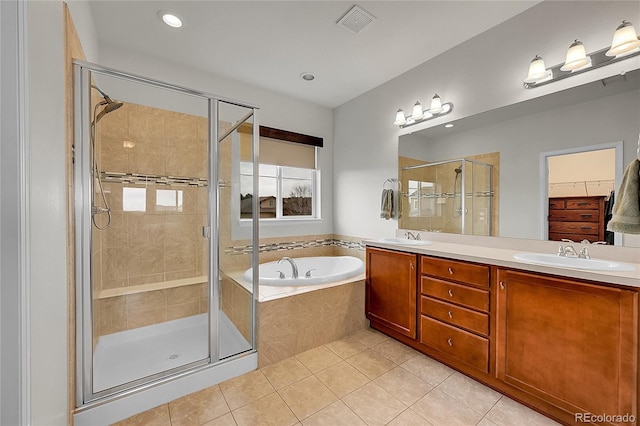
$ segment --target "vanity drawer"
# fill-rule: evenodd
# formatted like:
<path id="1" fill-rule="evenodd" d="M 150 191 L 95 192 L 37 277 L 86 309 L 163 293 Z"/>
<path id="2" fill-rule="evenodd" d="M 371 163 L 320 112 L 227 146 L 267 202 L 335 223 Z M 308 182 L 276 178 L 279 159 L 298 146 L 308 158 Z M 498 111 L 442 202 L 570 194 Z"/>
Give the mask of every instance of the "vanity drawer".
<path id="1" fill-rule="evenodd" d="M 421 313 L 449 324 L 463 328 L 469 331 L 488 336 L 489 332 L 489 319 L 488 314 L 478 312 L 466 308 L 428 297 L 422 295 L 421 300 Z"/>
<path id="2" fill-rule="evenodd" d="M 458 328 L 441 322 L 425 316 L 421 316 L 420 343 L 424 344 L 451 356 L 486 373 L 488 372 L 489 358 L 489 340 Z"/>
<path id="3" fill-rule="evenodd" d="M 599 210 L 549 210 L 549 220 L 579 222 L 577 221 L 588 222 L 598 222 L 600 217 Z"/>
<path id="4" fill-rule="evenodd" d="M 566 203 L 565 199 L 549 199 L 549 210 L 558 209 L 562 209 L 563 211 L 566 207 Z"/>
<path id="5" fill-rule="evenodd" d="M 481 265 L 444 259 L 435 258 L 426 256 L 421 256 L 421 273 L 441 278 L 462 282 L 466 284 L 474 285 L 485 288 L 489 288 L 489 267 L 485 265 Z"/>
<path id="6" fill-rule="evenodd" d="M 582 199 L 578 198 L 576 199 L 567 199 L 566 204 L 566 209 L 593 209 L 598 210 L 600 207 L 600 202 L 598 198 L 586 198 Z"/>
<path id="7" fill-rule="evenodd" d="M 421 279 L 421 294 L 451 303 L 455 303 L 470 308 L 486 312 L 488 312 L 489 306 L 489 292 L 468 286 L 458 284 L 429 277 L 423 276 Z"/>
<path id="8" fill-rule="evenodd" d="M 549 222 L 549 233 L 561 233 L 578 235 L 591 234 L 599 235 L 599 224 L 591 222 Z"/>

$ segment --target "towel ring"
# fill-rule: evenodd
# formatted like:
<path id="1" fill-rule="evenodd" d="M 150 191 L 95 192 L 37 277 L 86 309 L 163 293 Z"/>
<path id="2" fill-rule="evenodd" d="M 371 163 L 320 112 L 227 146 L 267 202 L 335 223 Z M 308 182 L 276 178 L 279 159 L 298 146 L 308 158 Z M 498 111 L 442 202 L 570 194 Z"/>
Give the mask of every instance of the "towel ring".
<path id="1" fill-rule="evenodd" d="M 388 178 L 383 184 L 383 189 L 396 189 L 396 186 L 399 191 L 401 188 L 401 184 L 399 180 L 394 178 Z M 391 184 L 391 186 L 387 188 L 387 184 Z"/>

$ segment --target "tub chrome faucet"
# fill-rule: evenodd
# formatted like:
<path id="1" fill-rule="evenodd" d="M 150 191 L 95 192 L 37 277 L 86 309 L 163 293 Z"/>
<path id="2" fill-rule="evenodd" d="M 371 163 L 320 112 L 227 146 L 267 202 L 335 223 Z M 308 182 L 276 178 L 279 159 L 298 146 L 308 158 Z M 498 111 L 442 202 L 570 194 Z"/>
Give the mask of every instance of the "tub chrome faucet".
<path id="1" fill-rule="evenodd" d="M 297 279 L 298 277 L 298 268 L 294 260 L 289 257 L 284 257 L 277 262 L 280 263 L 283 261 L 287 261 L 291 264 L 292 270 L 292 277 L 293 279 Z"/>

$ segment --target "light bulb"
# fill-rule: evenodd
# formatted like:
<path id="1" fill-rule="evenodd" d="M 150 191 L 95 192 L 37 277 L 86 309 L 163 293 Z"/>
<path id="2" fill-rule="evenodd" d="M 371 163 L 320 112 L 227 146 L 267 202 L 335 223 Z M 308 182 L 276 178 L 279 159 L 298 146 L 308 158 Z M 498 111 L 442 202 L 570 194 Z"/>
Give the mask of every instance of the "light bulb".
<path id="1" fill-rule="evenodd" d="M 570 46 L 567 52 L 566 56 L 565 63 L 560 69 L 562 71 L 575 71 L 585 67 L 591 65 L 591 59 L 587 57 L 585 49 L 583 45 L 580 41 L 576 39 Z"/>
<path id="2" fill-rule="evenodd" d="M 432 98 L 429 111 L 433 114 L 437 114 L 441 112 L 442 112 L 442 104 L 441 99 L 436 93 Z"/>
<path id="3" fill-rule="evenodd" d="M 524 82 L 529 84 L 541 82 L 541 81 L 551 77 L 551 72 L 546 69 L 544 61 L 540 56 L 536 55 L 532 60 L 529 67 L 529 71 L 527 76 L 524 81 Z"/>
<path id="4" fill-rule="evenodd" d="M 398 126 L 405 125 L 406 123 L 406 118 L 403 110 L 402 109 L 398 109 L 396 116 L 396 118 L 393 124 Z"/>
<path id="5" fill-rule="evenodd" d="M 423 109 L 420 103 L 417 101 L 413 107 L 412 113 L 411 117 L 415 120 L 421 120 L 424 116 Z"/>

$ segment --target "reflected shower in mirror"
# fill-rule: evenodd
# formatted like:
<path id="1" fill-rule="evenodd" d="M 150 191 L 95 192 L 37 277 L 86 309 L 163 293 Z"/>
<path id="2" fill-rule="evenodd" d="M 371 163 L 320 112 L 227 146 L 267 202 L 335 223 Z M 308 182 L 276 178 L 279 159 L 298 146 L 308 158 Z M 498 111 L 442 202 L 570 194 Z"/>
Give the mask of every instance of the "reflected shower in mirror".
<path id="1" fill-rule="evenodd" d="M 571 152 L 600 150 L 605 146 L 616 146 L 615 183 L 619 183 L 622 172 L 617 163 L 626 164 L 636 157 L 636 145 L 640 128 L 640 69 L 622 75 L 618 75 L 509 106 L 468 117 L 454 122 L 454 127 L 446 128 L 442 125 L 400 136 L 398 145 L 399 177 L 404 167 L 464 158 L 481 161 L 493 165 L 493 207 L 491 216 L 492 236 L 532 239 L 548 239 L 548 186 L 544 153 L 557 152 Z M 402 229 L 430 229 L 410 222 L 411 216 L 398 224 Z M 629 237 L 621 236 L 623 245 L 635 244 Z M 496 156 L 498 164 L 483 157 L 489 153 Z M 452 184 L 456 174 L 451 167 L 450 177 Z M 442 232 L 460 232 L 443 228 Z M 571 182 L 583 179 L 573 178 Z"/>

